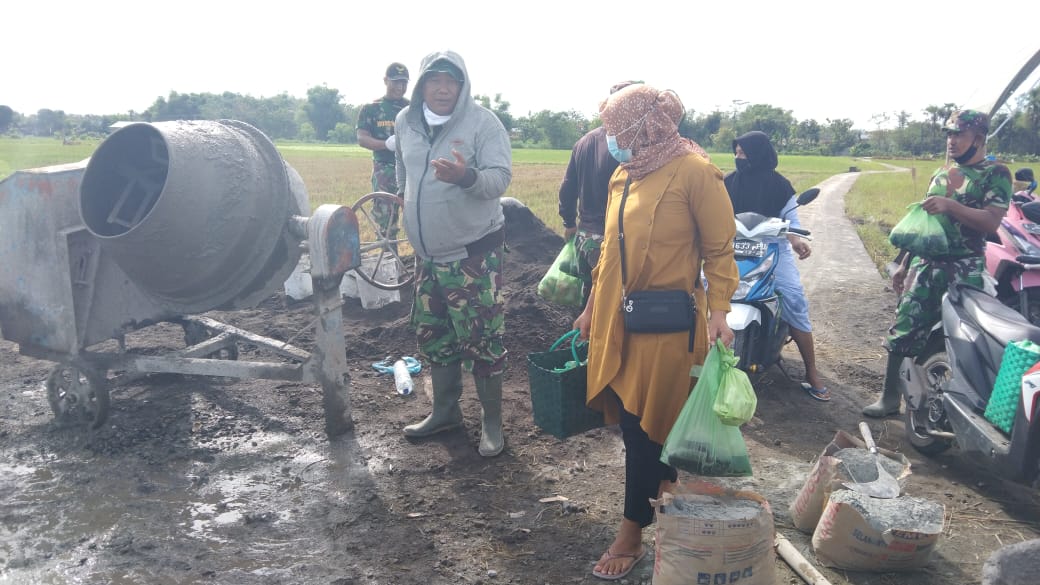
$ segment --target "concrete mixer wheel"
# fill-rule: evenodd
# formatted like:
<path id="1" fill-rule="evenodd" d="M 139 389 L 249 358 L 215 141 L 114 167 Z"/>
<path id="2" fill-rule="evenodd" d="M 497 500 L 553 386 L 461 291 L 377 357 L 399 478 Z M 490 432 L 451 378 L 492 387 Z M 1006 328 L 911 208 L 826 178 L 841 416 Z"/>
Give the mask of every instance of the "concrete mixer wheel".
<path id="1" fill-rule="evenodd" d="M 403 199 L 395 195 L 384 192 L 374 192 L 361 197 L 352 207 L 358 221 L 360 236 L 361 265 L 355 269 L 356 274 L 374 287 L 384 290 L 400 290 L 412 284 L 415 278 L 415 269 L 414 258 L 406 260 L 401 257 L 401 244 L 407 244 L 407 239 L 401 226 L 403 210 Z"/>
<path id="2" fill-rule="evenodd" d="M 109 413 L 109 393 L 105 376 L 90 367 L 71 364 L 61 364 L 53 369 L 46 380 L 46 385 L 48 400 L 56 419 L 62 423 L 87 422 L 91 428 L 98 428 L 105 422 Z"/>

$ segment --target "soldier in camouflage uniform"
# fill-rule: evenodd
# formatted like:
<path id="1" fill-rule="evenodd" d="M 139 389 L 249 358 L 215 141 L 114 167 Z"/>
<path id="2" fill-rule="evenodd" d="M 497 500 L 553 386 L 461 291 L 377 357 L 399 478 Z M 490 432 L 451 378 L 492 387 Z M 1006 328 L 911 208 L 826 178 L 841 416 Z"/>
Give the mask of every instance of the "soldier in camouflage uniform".
<path id="1" fill-rule="evenodd" d="M 397 115 L 410 101 L 404 97 L 408 85 L 409 77 L 407 68 L 401 63 L 393 63 L 387 68 L 384 80 L 387 94 L 360 108 L 357 125 L 357 136 L 359 145 L 373 151 L 373 170 L 371 180 L 372 190 L 398 194 L 395 165 L 396 155 L 396 139 L 394 133 L 394 122 Z M 373 218 L 390 239 L 395 239 L 398 228 L 398 207 L 377 201 L 373 208 Z"/>
<path id="2" fill-rule="evenodd" d="M 504 310 L 501 293 L 505 219 L 500 200 L 512 178 L 509 134 L 494 113 L 475 102 L 463 59 L 453 51 L 434 52 L 423 59 L 421 72 L 409 106 L 399 114 L 396 123 L 398 160 L 397 175 L 404 202 L 403 225 L 416 255 L 416 286 L 411 315 L 421 356 L 429 362 L 433 399 L 431 415 L 402 429 L 407 437 L 425 437 L 462 426 L 463 416 L 458 402 L 463 390 L 462 373 L 469 370 L 481 405 L 481 436 L 478 447 L 480 455 L 488 457 L 499 455 L 506 445 L 502 427 L 502 378 L 507 352 L 503 346 Z"/>
<path id="3" fill-rule="evenodd" d="M 583 135 L 574 145 L 558 195 L 559 204 L 558 211 L 563 221 L 565 239 L 575 238 L 575 246 L 578 257 L 578 276 L 582 281 L 582 306 L 586 305 L 592 286 L 592 272 L 598 262 L 603 235 L 608 194 L 608 184 L 611 176 L 619 164 L 610 154 L 607 147 L 605 129 L 601 126 Z M 613 85 L 608 93 L 612 94 L 639 81 L 624 81 Z"/>
<path id="4" fill-rule="evenodd" d="M 931 330 L 941 319 L 942 296 L 954 282 L 983 289 L 985 235 L 995 232 L 1006 212 L 1011 198 L 1011 175 L 1007 167 L 986 159 L 986 138 L 990 121 L 986 114 L 972 110 L 961 110 L 953 114 L 944 126 L 947 136 L 947 152 L 955 163 L 942 167 L 933 174 L 922 208 L 931 214 L 944 214 L 949 252 L 940 258 L 912 257 L 907 253 L 892 276 L 892 288 L 901 295 L 895 322 L 885 340 L 889 355 L 882 397 L 862 410 L 864 416 L 881 417 L 898 413 L 901 400 L 898 380 L 900 365 L 904 357 L 916 356 L 923 350 Z"/>

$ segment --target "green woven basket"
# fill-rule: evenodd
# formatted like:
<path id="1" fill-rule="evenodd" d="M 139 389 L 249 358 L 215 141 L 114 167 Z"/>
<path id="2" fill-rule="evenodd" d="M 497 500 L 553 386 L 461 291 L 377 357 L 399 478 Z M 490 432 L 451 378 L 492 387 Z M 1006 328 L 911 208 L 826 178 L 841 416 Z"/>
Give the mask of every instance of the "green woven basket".
<path id="1" fill-rule="evenodd" d="M 1040 360 L 1040 346 L 1028 340 L 1011 342 L 1006 346 L 994 385 L 984 413 L 985 418 L 1006 433 L 1010 434 L 1020 400 L 1022 379 L 1024 373 Z"/>
<path id="2" fill-rule="evenodd" d="M 577 331 L 571 331 L 557 340 L 547 352 L 538 352 L 527 354 L 528 372 L 534 424 L 560 440 L 604 425 L 603 414 L 586 407 L 587 355 L 587 344 L 577 344 Z M 569 341 L 570 348 L 557 349 L 564 341 Z"/>

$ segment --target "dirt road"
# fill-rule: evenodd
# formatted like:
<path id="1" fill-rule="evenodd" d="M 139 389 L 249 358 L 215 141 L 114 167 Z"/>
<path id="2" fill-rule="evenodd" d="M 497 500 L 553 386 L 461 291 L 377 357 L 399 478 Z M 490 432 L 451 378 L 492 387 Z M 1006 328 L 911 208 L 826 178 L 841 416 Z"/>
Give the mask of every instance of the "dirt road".
<path id="1" fill-rule="evenodd" d="M 469 379 L 462 399 L 467 428 L 415 443 L 402 437 L 401 427 L 424 416 L 429 407 L 426 376 L 419 374 L 413 396 L 397 396 L 391 378 L 369 367 L 388 354 L 414 353 L 415 344 L 406 324 L 409 298 L 368 312 L 351 300 L 344 309 L 345 333 L 351 367 L 355 431 L 331 442 L 324 436 L 320 389 L 308 385 L 252 380 L 233 382 L 159 374 L 112 390 L 112 417 L 98 431 L 60 427 L 53 421 L 41 383 L 53 364 L 20 356 L 15 345 L 0 341 L 0 583 L 227 584 L 592 584 L 591 565 L 610 542 L 620 514 L 623 487 L 622 444 L 615 429 L 600 429 L 560 442 L 532 424 L 525 361 L 526 353 L 543 350 L 571 325 L 572 313 L 544 303 L 533 290 L 563 241 L 532 217 L 511 219 L 506 270 L 508 348 L 512 357 L 505 392 L 507 450 L 494 460 L 478 456 L 479 405 Z M 778 529 L 812 560 L 808 537 L 793 529 L 786 509 L 821 449 L 839 428 L 854 433 L 860 408 L 879 387 L 883 356 L 880 343 L 895 302 L 843 214 L 843 194 L 857 177 L 848 173 L 825 181 L 820 199 L 802 211 L 803 224 L 814 232 L 814 254 L 801 265 L 812 308 L 821 371 L 835 398 L 831 403 L 817 403 L 774 368 L 755 383 L 760 402 L 756 418 L 744 428 L 756 476 L 731 483 L 753 489 L 771 501 Z M 976 584 L 985 558 L 995 548 L 1039 535 L 1036 492 L 995 479 L 952 454 L 933 461 L 922 459 L 903 441 L 902 421 L 895 418 L 872 425 L 882 447 L 904 452 L 914 464 L 906 492 L 945 504 L 947 525 L 929 568 L 911 573 L 854 573 L 820 568 L 833 584 Z M 308 347 L 311 307 L 305 302 L 286 307 L 277 295 L 256 309 L 210 316 L 248 330 Z M 166 325 L 141 330 L 128 340 L 132 350 L 158 354 L 184 346 L 180 328 Z M 629 577 L 627 583 L 650 583 L 652 562 L 644 561 Z M 787 371 L 799 381 L 802 365 L 793 347 L 787 352 Z M 778 584 L 800 580 L 778 559 Z M 265 360 L 256 347 L 242 346 L 241 359 Z M 569 502 L 539 503 L 539 499 L 563 495 Z M 645 542 L 652 545 L 653 529 L 645 531 Z"/>

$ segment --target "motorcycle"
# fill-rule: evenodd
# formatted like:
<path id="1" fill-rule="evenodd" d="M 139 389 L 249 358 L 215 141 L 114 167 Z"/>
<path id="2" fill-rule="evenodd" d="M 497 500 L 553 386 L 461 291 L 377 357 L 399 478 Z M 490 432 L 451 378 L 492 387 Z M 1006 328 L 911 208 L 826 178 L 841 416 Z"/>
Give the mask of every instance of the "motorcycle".
<path id="1" fill-rule="evenodd" d="M 1005 348 L 1010 342 L 1027 340 L 1040 344 L 1040 327 L 1032 324 L 1022 315 L 983 291 L 955 283 L 943 297 L 940 323 L 932 330 L 925 349 L 919 356 L 905 358 L 900 369 L 903 397 L 905 402 L 904 419 L 908 440 L 917 451 L 929 456 L 944 452 L 956 443 L 965 455 L 978 459 L 999 474 L 1014 480 L 1032 482 L 1038 479 L 1040 471 L 1040 385 L 1022 384 L 1016 412 L 1010 434 L 1006 434 L 983 416 L 993 390 Z"/>
<path id="2" fill-rule="evenodd" d="M 738 368 L 750 374 L 760 373 L 781 360 L 781 350 L 790 339 L 788 324 L 782 319 L 782 306 L 775 287 L 775 272 L 780 252 L 779 238 L 786 238 L 788 233 L 811 239 L 810 231 L 791 227 L 789 219 L 765 216 L 754 212 L 736 214 L 736 237 L 733 245 L 740 278 L 738 286 L 731 300 L 731 310 L 727 315 L 727 323 L 735 335 L 733 346 L 734 353 L 739 357 Z M 813 201 L 819 194 L 819 188 L 812 188 L 798 196 L 796 209 Z"/>
<path id="3" fill-rule="evenodd" d="M 1017 310 L 1032 323 L 1040 326 L 1040 201 L 1034 201 L 1031 197 L 1016 194 L 999 228 L 988 238 L 985 249 L 986 270 L 995 280 L 998 299 L 1010 307 Z"/>

